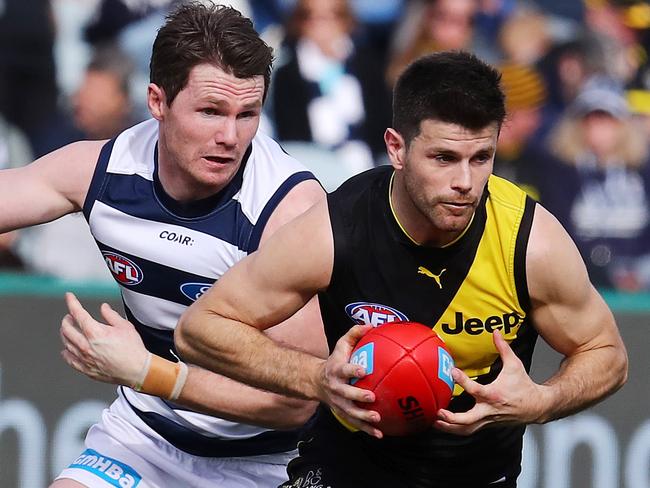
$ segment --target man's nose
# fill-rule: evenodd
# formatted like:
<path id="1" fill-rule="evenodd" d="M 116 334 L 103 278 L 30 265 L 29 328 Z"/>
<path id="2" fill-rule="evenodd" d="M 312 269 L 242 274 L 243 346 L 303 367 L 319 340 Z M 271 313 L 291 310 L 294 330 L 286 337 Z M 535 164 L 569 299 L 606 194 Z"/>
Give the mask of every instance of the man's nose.
<path id="1" fill-rule="evenodd" d="M 219 129 L 215 135 L 215 142 L 229 146 L 235 146 L 237 143 L 237 129 L 236 118 L 224 117 L 220 125 Z"/>
<path id="2" fill-rule="evenodd" d="M 452 188 L 460 192 L 465 193 L 469 192 L 472 188 L 472 175 L 470 165 L 468 161 L 463 161 L 457 165 L 453 174 L 451 185 Z"/>

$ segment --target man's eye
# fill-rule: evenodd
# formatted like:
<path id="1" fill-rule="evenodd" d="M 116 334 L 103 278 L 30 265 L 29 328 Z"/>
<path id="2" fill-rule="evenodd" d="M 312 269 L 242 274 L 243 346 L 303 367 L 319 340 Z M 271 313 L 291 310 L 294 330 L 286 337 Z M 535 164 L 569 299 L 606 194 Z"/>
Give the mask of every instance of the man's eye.
<path id="1" fill-rule="evenodd" d="M 451 162 L 455 159 L 452 156 L 444 154 L 439 154 L 435 156 L 435 159 L 442 162 Z"/>

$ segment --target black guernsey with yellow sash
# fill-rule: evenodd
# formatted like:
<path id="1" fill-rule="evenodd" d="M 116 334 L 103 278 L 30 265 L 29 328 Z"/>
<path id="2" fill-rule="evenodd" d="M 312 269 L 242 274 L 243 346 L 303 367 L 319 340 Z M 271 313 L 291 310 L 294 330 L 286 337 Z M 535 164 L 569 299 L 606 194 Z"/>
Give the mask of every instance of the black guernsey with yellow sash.
<path id="1" fill-rule="evenodd" d="M 482 384 L 492 382 L 501 370 L 501 362 L 493 342 L 493 331 L 500 330 L 528 371 L 537 335 L 527 318 L 529 300 L 526 283 L 525 258 L 535 203 L 513 184 L 492 175 L 469 228 L 456 241 L 442 248 L 418 246 L 402 229 L 392 210 L 389 195 L 393 172 L 392 167 L 384 166 L 368 171 L 349 180 L 327 198 L 335 246 L 333 274 L 329 288 L 318 296 L 330 347 L 356 322 L 376 325 L 395 320 L 408 320 L 430 325 L 446 342 L 458 367 Z M 378 440 L 360 432 L 351 432 L 340 424 L 326 408 L 321 407 L 301 448 L 301 456 L 289 468 L 294 483 L 307 475 L 306 467 L 319 472 L 325 485 L 334 488 L 370 486 L 405 487 L 453 487 L 512 486 L 520 470 L 523 426 L 488 427 L 470 436 L 456 436 L 432 429 L 420 435 Z M 457 386 L 449 408 L 453 411 L 466 411 L 474 405 L 474 399 Z"/>

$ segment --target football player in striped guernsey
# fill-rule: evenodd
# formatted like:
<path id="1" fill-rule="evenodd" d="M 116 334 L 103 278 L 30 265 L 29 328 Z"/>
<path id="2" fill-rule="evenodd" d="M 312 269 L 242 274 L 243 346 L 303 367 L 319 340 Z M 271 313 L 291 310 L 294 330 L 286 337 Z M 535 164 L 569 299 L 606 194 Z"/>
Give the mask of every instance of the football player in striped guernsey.
<path id="1" fill-rule="evenodd" d="M 526 424 L 548 422 L 582 410 L 612 393 L 627 380 L 627 354 L 610 310 L 590 282 L 578 250 L 558 221 L 514 184 L 491 174 L 499 130 L 506 114 L 497 70 L 464 52 L 442 52 L 422 57 L 409 66 L 397 82 L 393 99 L 393 126 L 384 132 L 391 165 L 376 168 L 351 178 L 323 200 L 275 234 L 260 251 L 245 258 L 185 312 L 175 332 L 176 345 L 183 358 L 258 387 L 323 402 L 299 446 L 300 456 L 290 463 L 288 487 L 311 486 L 306 480 L 333 488 L 378 487 L 405 488 L 513 488 L 521 468 L 522 440 Z M 354 402 L 373 402 L 374 393 L 350 385 L 351 378 L 364 376 L 363 366 L 348 363 L 351 350 L 370 325 L 380 326 L 399 317 L 431 326 L 445 342 L 454 359 L 454 396 L 448 408 L 437 411 L 437 420 L 421 435 L 385 438 L 376 425 L 378 412 L 360 407 Z M 331 353 L 327 360 L 273 343 L 262 333 L 298 310 L 317 293 Z M 556 374 L 539 385 L 528 374 L 538 335 L 565 358 Z"/>
<path id="2" fill-rule="evenodd" d="M 286 463 L 294 454 L 301 426 L 314 412 L 316 402 L 295 399 L 249 387 L 179 361 L 173 345 L 173 331 L 182 312 L 238 261 L 257 250 L 275 230 L 323 198 L 324 192 L 311 173 L 258 128 L 271 73 L 272 51 L 258 36 L 249 20 L 232 8 L 196 2 L 180 4 L 159 31 L 152 52 L 148 105 L 153 118 L 124 131 L 109 141 L 82 141 L 53 152 L 24 167 L 0 172 L 0 232 L 50 221 L 69 213 L 83 211 L 97 245 L 120 288 L 128 322 L 106 306 L 101 310 L 105 324 L 95 323 L 72 294 L 66 297 L 70 313 L 63 321 L 64 357 L 69 364 L 92 377 L 120 384 L 118 398 L 86 436 L 86 448 L 59 476 L 52 486 L 62 488 L 273 487 L 286 480 Z M 326 357 L 327 351 L 322 330 L 302 327 L 303 320 L 316 325 L 321 320 L 315 300 L 268 336 L 294 348 Z M 104 366 L 115 351 L 129 358 L 107 376 Z"/>

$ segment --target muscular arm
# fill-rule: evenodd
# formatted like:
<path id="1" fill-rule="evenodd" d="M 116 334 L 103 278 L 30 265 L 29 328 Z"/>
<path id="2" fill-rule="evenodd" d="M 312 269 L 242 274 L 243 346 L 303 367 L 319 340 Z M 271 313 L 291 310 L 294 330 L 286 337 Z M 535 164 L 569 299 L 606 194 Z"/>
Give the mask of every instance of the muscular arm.
<path id="1" fill-rule="evenodd" d="M 281 229 L 257 252 L 250 255 L 232 268 L 206 293 L 189 308 L 181 318 L 175 333 L 176 346 L 183 357 L 206 368 L 258 387 L 309 399 L 317 399 L 318 395 L 313 381 L 318 367 L 324 360 L 281 344 L 274 343 L 263 331 L 290 318 L 321 289 L 327 286 L 331 272 L 333 255 L 333 241 L 328 223 L 326 202 L 322 201 L 307 212 Z M 301 325 L 304 330 L 321 328 L 320 320 L 306 320 Z"/>
<path id="2" fill-rule="evenodd" d="M 94 320 L 71 295 L 67 299 L 71 316 L 65 318 L 62 324 L 62 336 L 66 349 L 62 355 L 72 367 L 96 380 L 134 386 L 146 360 L 147 353 L 142 341 L 132 325 L 104 304 L 101 311 L 106 324 L 101 324 Z M 191 366 L 184 386 L 176 402 L 201 412 L 234 421 L 259 425 L 269 428 L 289 428 L 301 425 L 310 417 L 315 408 L 316 403 L 287 397 L 248 386 L 198 367 Z M 317 302 L 315 298 L 269 333 L 274 340 L 293 348 L 321 357 L 327 357 L 327 348 Z M 306 181 L 296 186 L 280 203 L 266 225 L 261 240 L 262 246 L 277 229 L 300 214 L 325 195 L 316 181 Z M 303 327 L 308 322 L 311 327 Z"/>
<path id="3" fill-rule="evenodd" d="M 466 435 L 491 424 L 506 423 L 543 423 L 575 413 L 603 399 L 621 386 L 627 378 L 627 356 L 613 317 L 603 300 L 591 284 L 580 254 L 566 232 L 553 216 L 537 205 L 527 252 L 527 278 L 532 307 L 531 314 L 532 322 L 544 340 L 564 357 L 558 372 L 542 384 L 537 384 L 528 376 L 522 363 L 498 331 L 494 331 L 494 343 L 502 361 L 502 369 L 495 381 L 485 386 L 472 380 L 459 369 L 452 370 L 454 380 L 476 399 L 475 406 L 466 412 L 455 413 L 444 409 L 439 411 L 435 427 L 452 433 Z"/>
<path id="4" fill-rule="evenodd" d="M 250 385 L 294 397 L 321 401 L 329 405 L 350 424 L 372 435 L 381 437 L 381 433 L 370 423 L 378 421 L 378 413 L 357 407 L 354 401 L 373 402 L 375 397 L 371 392 L 349 385 L 350 378 L 363 376 L 364 372 L 360 366 L 348 363 L 350 352 L 368 327 L 356 326 L 340 339 L 328 360 L 273 341 L 262 332 L 289 318 L 318 292 L 329 285 L 333 264 L 333 239 L 329 221 L 327 202 L 323 200 L 295 220 L 278 231 L 267 244 L 229 270 L 215 286 L 192 305 L 182 317 L 175 334 L 175 343 L 182 356 L 199 365 Z M 300 326 L 306 329 L 320 328 L 320 324 L 312 320 L 303 320 Z"/>
<path id="5" fill-rule="evenodd" d="M 230 420 L 247 422 L 274 428 L 287 428 L 303 424 L 312 415 L 317 403 L 289 397 L 257 389 L 197 367 L 192 367 L 187 381 L 179 399 L 184 404 L 200 411 L 221 416 Z M 266 331 L 266 335 L 278 343 L 290 348 L 302 351 L 321 358 L 327 357 L 327 345 L 324 334 L 317 300 L 314 298 L 306 303 L 302 308 L 272 329 Z M 305 211 L 317 201 L 324 198 L 324 193 L 316 181 L 308 181 L 299 185 L 286 196 L 270 219 L 262 235 L 261 246 L 284 224 Z"/>
<path id="6" fill-rule="evenodd" d="M 602 298 L 590 283 L 582 258 L 572 241 L 556 219 L 544 209 L 538 205 L 530 238 L 527 262 L 527 271 L 532 307 L 532 320 L 540 334 L 548 344 L 565 357 L 558 372 L 544 383 L 543 409 L 538 421 L 544 422 L 563 417 L 588 407 L 620 388 L 627 379 L 627 355 L 612 314 Z"/>
<path id="7" fill-rule="evenodd" d="M 106 141 L 85 141 L 71 144 L 42 157 L 30 164 L 20 168 L 0 170 L 0 233 L 11 230 L 47 222 L 81 209 L 84 201 L 101 148 Z"/>

